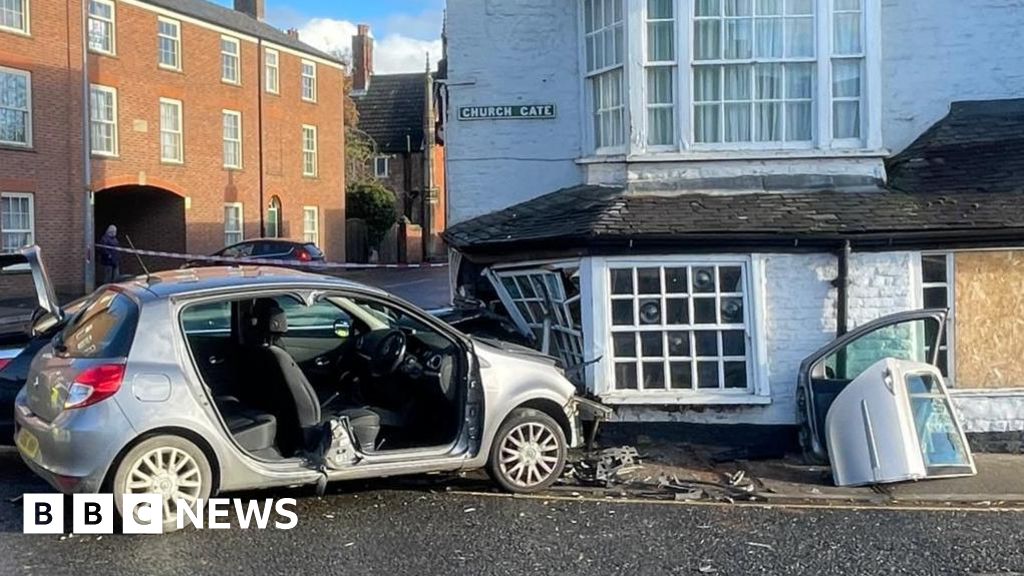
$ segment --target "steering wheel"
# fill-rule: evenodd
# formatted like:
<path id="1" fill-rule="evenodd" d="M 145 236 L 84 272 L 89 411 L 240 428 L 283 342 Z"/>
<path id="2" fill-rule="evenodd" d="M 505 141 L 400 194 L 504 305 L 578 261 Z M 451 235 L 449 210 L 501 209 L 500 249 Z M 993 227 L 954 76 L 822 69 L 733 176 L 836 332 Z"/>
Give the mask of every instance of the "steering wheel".
<path id="1" fill-rule="evenodd" d="M 407 343 L 406 335 L 400 330 L 392 329 L 381 335 L 375 344 L 374 349 L 370 351 L 369 370 L 372 377 L 377 378 L 389 375 L 395 372 L 401 363 L 405 355 Z"/>

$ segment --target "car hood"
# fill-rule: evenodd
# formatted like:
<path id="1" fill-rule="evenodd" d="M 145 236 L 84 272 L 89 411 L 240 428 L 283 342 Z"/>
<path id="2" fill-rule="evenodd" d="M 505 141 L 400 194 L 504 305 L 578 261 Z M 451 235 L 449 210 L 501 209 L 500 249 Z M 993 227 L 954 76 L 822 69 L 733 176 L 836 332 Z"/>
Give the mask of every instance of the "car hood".
<path id="1" fill-rule="evenodd" d="M 471 336 L 474 343 L 479 348 L 481 347 L 491 352 L 496 353 L 508 358 L 516 359 L 534 362 L 539 364 L 548 365 L 554 368 L 561 368 L 559 359 L 534 349 L 524 346 L 495 339 Z"/>

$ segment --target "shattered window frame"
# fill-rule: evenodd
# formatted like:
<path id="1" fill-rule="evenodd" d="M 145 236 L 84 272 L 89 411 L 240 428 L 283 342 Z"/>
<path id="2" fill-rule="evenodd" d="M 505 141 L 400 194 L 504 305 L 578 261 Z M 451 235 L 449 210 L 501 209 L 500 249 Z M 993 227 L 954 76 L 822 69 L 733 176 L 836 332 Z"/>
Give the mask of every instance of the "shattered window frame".
<path id="1" fill-rule="evenodd" d="M 956 323 L 955 270 L 955 252 L 922 252 L 920 256 L 920 295 L 922 308 L 947 308 L 948 312 L 943 338 L 939 345 L 939 356 L 936 365 L 940 370 L 948 387 L 956 388 L 955 344 L 956 340 L 955 329 Z"/>

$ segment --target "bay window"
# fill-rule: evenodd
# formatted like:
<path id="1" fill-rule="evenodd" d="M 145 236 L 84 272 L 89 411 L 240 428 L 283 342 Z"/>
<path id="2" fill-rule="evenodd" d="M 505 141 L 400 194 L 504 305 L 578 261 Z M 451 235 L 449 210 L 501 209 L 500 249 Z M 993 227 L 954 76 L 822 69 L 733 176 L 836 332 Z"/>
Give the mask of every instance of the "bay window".
<path id="1" fill-rule="evenodd" d="M 629 153 L 716 150 L 741 150 L 867 148 L 876 142 L 877 125 L 868 102 L 869 71 L 877 67 L 878 55 L 869 50 L 866 31 L 877 14 L 879 0 L 646 0 L 639 2 L 620 0 L 581 0 L 584 63 L 591 149 L 598 153 L 625 151 Z M 637 135 L 627 142 L 626 134 Z"/>

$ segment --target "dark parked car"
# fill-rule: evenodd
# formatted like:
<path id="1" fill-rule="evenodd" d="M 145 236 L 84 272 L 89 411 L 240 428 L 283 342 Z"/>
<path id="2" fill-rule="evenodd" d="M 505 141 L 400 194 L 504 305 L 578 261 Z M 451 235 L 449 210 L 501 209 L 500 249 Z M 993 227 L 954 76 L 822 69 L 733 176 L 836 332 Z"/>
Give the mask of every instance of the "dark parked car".
<path id="1" fill-rule="evenodd" d="M 244 241 L 227 247 L 210 256 L 215 257 L 221 257 L 233 259 L 257 259 L 274 260 L 285 264 L 289 262 L 298 263 L 324 262 L 324 254 L 314 243 L 268 238 Z M 184 267 L 192 267 L 217 264 L 216 262 L 204 261 L 190 261 Z"/>

